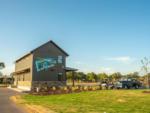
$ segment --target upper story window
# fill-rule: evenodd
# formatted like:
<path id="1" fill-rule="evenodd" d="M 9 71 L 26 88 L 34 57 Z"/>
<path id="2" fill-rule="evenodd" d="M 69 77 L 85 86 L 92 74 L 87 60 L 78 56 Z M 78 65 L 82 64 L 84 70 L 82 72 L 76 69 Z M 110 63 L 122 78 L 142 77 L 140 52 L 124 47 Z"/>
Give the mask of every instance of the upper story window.
<path id="1" fill-rule="evenodd" d="M 58 56 L 58 63 L 62 64 L 63 62 L 63 56 Z"/>

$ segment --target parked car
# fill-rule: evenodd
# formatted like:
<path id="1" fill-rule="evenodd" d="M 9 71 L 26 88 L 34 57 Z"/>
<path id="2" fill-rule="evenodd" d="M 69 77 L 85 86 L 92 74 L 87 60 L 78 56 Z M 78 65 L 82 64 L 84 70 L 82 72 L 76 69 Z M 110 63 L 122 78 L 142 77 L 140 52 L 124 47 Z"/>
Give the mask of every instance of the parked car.
<path id="1" fill-rule="evenodd" d="M 138 81 L 134 79 L 125 79 L 121 80 L 115 83 L 115 88 L 120 89 L 129 89 L 133 88 L 138 89 L 141 87 L 141 83 Z"/>

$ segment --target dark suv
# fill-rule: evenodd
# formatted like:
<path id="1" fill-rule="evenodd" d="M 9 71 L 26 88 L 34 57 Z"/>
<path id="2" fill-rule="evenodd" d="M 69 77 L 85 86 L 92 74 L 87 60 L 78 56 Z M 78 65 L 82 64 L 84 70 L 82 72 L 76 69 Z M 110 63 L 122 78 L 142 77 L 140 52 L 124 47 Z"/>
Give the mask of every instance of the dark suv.
<path id="1" fill-rule="evenodd" d="M 120 89 L 129 89 L 133 88 L 138 89 L 141 87 L 141 83 L 138 81 L 134 79 L 125 79 L 121 80 L 117 82 L 116 81 L 115 88 Z"/>

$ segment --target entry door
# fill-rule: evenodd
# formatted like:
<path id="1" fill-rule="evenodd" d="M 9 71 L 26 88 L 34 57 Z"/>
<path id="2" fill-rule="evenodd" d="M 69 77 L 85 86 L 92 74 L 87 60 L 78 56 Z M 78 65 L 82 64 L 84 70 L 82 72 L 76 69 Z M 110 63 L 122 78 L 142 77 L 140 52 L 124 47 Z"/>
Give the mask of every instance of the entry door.
<path id="1" fill-rule="evenodd" d="M 58 75 L 58 81 L 62 81 L 62 75 L 64 74 L 60 73 Z"/>

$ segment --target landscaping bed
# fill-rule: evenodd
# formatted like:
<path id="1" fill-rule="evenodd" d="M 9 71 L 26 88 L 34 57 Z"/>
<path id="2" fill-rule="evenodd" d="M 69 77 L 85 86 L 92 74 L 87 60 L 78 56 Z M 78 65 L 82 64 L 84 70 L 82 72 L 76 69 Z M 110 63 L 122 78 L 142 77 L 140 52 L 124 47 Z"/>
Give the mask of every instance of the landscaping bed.
<path id="1" fill-rule="evenodd" d="M 30 94 L 35 95 L 48 95 L 63 94 L 78 93 L 88 91 L 94 91 L 104 89 L 100 86 L 62 86 L 58 87 L 52 86 L 54 87 L 44 87 L 32 89 L 32 92 L 31 90 Z"/>

